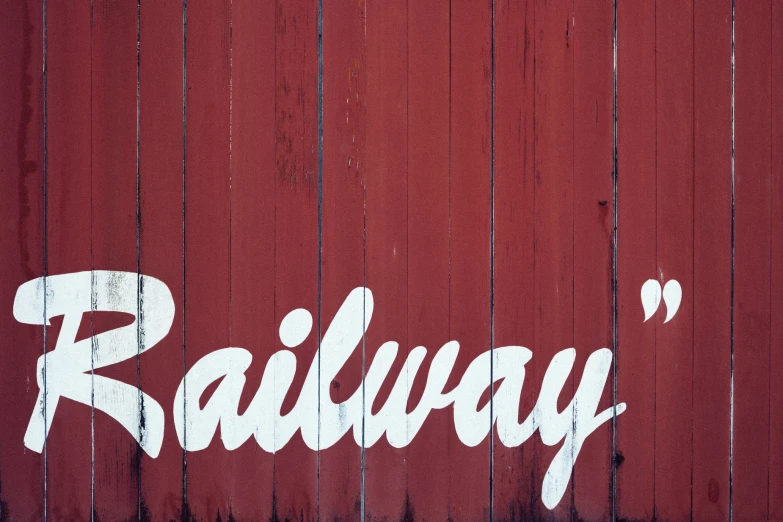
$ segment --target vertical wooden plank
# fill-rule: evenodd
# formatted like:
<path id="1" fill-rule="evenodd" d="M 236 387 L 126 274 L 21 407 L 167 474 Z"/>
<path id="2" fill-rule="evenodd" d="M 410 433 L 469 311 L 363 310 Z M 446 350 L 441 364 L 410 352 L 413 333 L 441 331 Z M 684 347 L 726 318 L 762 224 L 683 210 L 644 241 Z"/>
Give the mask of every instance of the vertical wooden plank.
<path id="1" fill-rule="evenodd" d="M 764 0 L 755 1 L 735 0 L 735 177 L 734 350 L 734 407 L 733 486 L 733 517 L 736 521 L 769 519 L 770 386 L 770 278 L 771 202 L 771 36 L 771 2 Z"/>
<path id="2" fill-rule="evenodd" d="M 231 2 L 231 105 L 230 236 L 229 345 L 248 349 L 254 358 L 245 374 L 246 380 L 237 412 L 243 414 L 255 396 L 268 359 L 278 346 L 275 311 L 275 218 L 275 94 L 276 86 L 275 63 L 275 3 L 237 0 Z M 256 438 L 252 438 L 230 453 L 230 466 L 225 472 L 226 492 L 230 515 L 239 520 L 270 520 L 273 514 L 273 456 L 259 448 Z M 217 450 L 227 456 L 229 451 L 218 446 Z M 267 426 L 260 426 L 266 431 L 274 428 Z"/>
<path id="3" fill-rule="evenodd" d="M 655 340 L 660 314 L 645 323 L 640 300 L 640 289 L 646 280 L 658 278 L 656 259 L 656 170 L 655 6 L 653 2 L 639 3 L 617 2 L 618 41 L 617 52 L 618 228 L 617 261 L 618 338 L 617 357 L 617 402 L 628 403 L 628 409 L 617 421 L 616 513 L 618 518 L 646 520 L 654 517 L 655 407 Z"/>
<path id="4" fill-rule="evenodd" d="M 694 4 L 694 219 L 693 313 L 694 329 L 693 352 L 693 495 L 692 519 L 728 520 L 729 475 L 731 316 L 731 2 L 715 2 L 696 0 Z"/>
<path id="5" fill-rule="evenodd" d="M 574 149 L 573 145 L 574 116 L 573 13 L 571 2 L 562 1 L 548 2 L 538 1 L 535 6 L 535 182 L 535 311 L 533 361 L 529 369 L 532 381 L 539 390 L 546 369 L 555 354 L 574 345 Z M 541 486 L 547 469 L 558 448 L 540 446 L 534 458 L 535 503 L 534 512 L 537 517 L 549 519 L 567 519 L 573 507 L 572 482 L 555 509 L 550 513 L 541 501 Z M 573 372 L 561 393 L 560 406 L 564 407 L 573 395 Z"/>
<path id="6" fill-rule="evenodd" d="M 43 15 L 41 2 L 27 1 L 8 5 L 0 22 L 0 68 L 7 73 L 0 76 L 0 120 L 6 123 L 0 128 L 0 174 L 4 187 L 0 194 L 0 248 L 4 259 L 0 266 L 0 295 L 4 320 L 0 324 L 0 337 L 5 341 L 0 357 L 0 366 L 4 371 L 0 383 L 0 406 L 5 418 L 2 438 L 0 442 L 0 518 L 7 520 L 41 520 L 44 516 L 44 455 L 24 448 L 23 443 L 25 433 L 38 396 L 35 372 L 36 364 L 44 349 L 42 326 L 17 323 L 13 318 L 12 309 L 17 288 L 25 282 L 44 275 L 43 194 Z"/>
<path id="7" fill-rule="evenodd" d="M 317 324 L 318 302 L 318 114 L 318 2 L 314 0 L 300 0 L 295 2 L 279 1 L 276 7 L 275 122 L 275 185 L 276 189 L 275 231 L 275 325 L 277 329 L 285 315 L 299 307 L 309 311 L 314 321 L 313 329 L 303 343 L 293 350 L 297 358 L 297 372 L 284 404 L 283 413 L 289 412 L 302 392 L 303 384 L 319 345 Z M 318 452 L 306 446 L 298 432 L 285 447 L 275 454 L 273 516 L 286 520 L 313 521 L 318 515 Z M 319 421 L 315 417 L 305 420 L 311 427 Z"/>
<path id="8" fill-rule="evenodd" d="M 450 163 L 450 85 L 450 5 L 445 2 L 426 5 L 422 2 L 408 2 L 408 147 L 407 246 L 408 300 L 407 335 L 409 347 L 424 346 L 427 350 L 427 356 L 419 371 L 423 375 L 429 371 L 433 355 L 451 338 L 449 312 L 450 301 L 449 284 L 451 276 L 449 264 L 450 244 L 449 225 Z M 449 516 L 449 453 L 448 434 L 453 428 L 453 409 L 432 411 L 421 429 L 408 447 L 408 508 L 405 519 L 446 520 Z M 411 407 L 423 392 L 423 378 L 412 390 Z"/>
<path id="9" fill-rule="evenodd" d="M 119 270 L 133 273 L 137 271 L 137 49 L 137 8 L 133 3 L 93 2 L 92 33 L 91 115 L 92 153 L 91 169 L 92 213 L 91 219 L 92 265 L 94 270 Z M 93 435 L 94 510 L 96 519 L 125 519 L 138 517 L 138 473 L 141 449 L 124 428 L 102 411 L 95 409 Z M 134 359 L 102 369 L 100 374 L 134 385 L 138 382 L 137 365 Z M 100 331 L 105 316 L 99 312 L 92 314 L 91 323 L 94 332 Z M 113 347 L 100 345 L 97 341 L 94 350 L 103 352 Z M 96 288 L 92 291 L 111 293 L 113 288 Z"/>
<path id="10" fill-rule="evenodd" d="M 491 3 L 460 0 L 451 3 L 450 183 L 449 228 L 450 242 L 449 339 L 459 341 L 460 351 L 449 381 L 456 383 L 476 357 L 490 348 L 490 320 L 491 176 L 490 168 L 491 140 Z M 486 438 L 471 448 L 459 439 L 453 423 L 449 431 L 449 516 L 457 521 L 489 519 L 490 439 Z M 487 434 L 491 433 L 492 422 L 487 408 L 485 418 Z M 486 383 L 490 385 L 491 359 L 486 364 Z M 479 409 L 490 400 L 488 396 L 480 402 Z"/>
<path id="11" fill-rule="evenodd" d="M 367 404 L 367 411 L 374 415 L 386 403 L 394 383 L 399 379 L 405 382 L 414 379 L 415 373 L 400 373 L 410 348 L 407 336 L 408 299 L 407 250 L 408 222 L 407 187 L 408 172 L 407 165 L 407 58 L 408 54 L 407 1 L 372 2 L 367 5 L 367 120 L 366 143 L 367 172 L 366 191 L 366 266 L 367 286 L 373 293 L 377 311 L 367 334 L 366 355 L 367 365 L 371 364 L 383 342 L 392 341 L 399 343 L 396 358 L 373 404 Z M 385 435 L 370 447 L 370 441 L 365 441 L 365 520 L 403 520 L 409 510 L 406 498 L 407 481 L 406 448 L 392 448 Z"/>
<path id="12" fill-rule="evenodd" d="M 142 390 L 160 403 L 164 410 L 166 430 L 159 455 L 155 459 L 143 457 L 141 469 L 141 504 L 142 520 L 174 520 L 183 518 L 183 450 L 177 439 L 172 405 L 184 371 L 184 248 L 183 225 L 184 171 L 183 156 L 183 4 L 177 1 L 144 3 L 140 6 L 139 119 L 139 204 L 140 222 L 139 245 L 139 269 L 141 273 L 157 278 L 165 283 L 171 292 L 175 307 L 174 321 L 167 336 L 140 358 L 140 379 Z M 140 294 L 144 298 L 143 286 Z"/>
<path id="13" fill-rule="evenodd" d="M 321 243 L 322 253 L 321 275 L 320 330 L 323 337 L 338 310 L 350 292 L 365 283 L 365 186 L 367 167 L 365 151 L 366 90 L 365 29 L 365 3 L 361 1 L 323 5 L 323 84 L 322 231 Z M 342 422 L 331 412 L 326 412 L 323 404 L 330 401 L 338 405 L 358 393 L 360 397 L 364 366 L 364 337 L 327 389 L 326 383 L 321 383 L 321 410 L 320 494 L 319 519 L 360 519 L 363 505 L 362 476 L 363 456 L 354 436 L 355 427 L 331 447 L 324 447 L 324 425 Z M 361 413 L 350 419 L 358 428 L 361 441 Z M 330 378 L 321 374 L 320 379 Z M 363 315 L 365 326 L 368 319 Z"/>
<path id="14" fill-rule="evenodd" d="M 187 5 L 187 27 L 186 72 L 187 76 L 185 186 L 185 343 L 186 367 L 191 368 L 203 356 L 219 348 L 229 347 L 230 304 L 230 144 L 229 140 L 230 20 L 229 1 L 196 3 Z M 198 519 L 214 519 L 219 513 L 226 518 L 229 510 L 229 481 L 232 465 L 231 457 L 216 433 L 207 449 L 187 452 L 187 499 L 190 513 Z"/>
<path id="15" fill-rule="evenodd" d="M 572 41 L 574 66 L 573 193 L 574 344 L 576 355 L 574 380 L 579 383 L 587 357 L 600 348 L 613 348 L 613 291 L 612 270 L 614 214 L 613 201 L 613 36 L 613 1 L 577 0 L 574 4 L 573 33 Z M 606 422 L 587 438 L 577 458 L 574 470 L 574 512 L 579 519 L 606 520 L 612 517 L 612 422 Z M 605 385 L 597 413 L 613 406 L 611 375 Z"/>
<path id="16" fill-rule="evenodd" d="M 532 298 L 535 289 L 534 238 L 535 179 L 534 174 L 534 45 L 535 36 L 534 2 L 515 1 L 495 3 L 495 86 L 494 227 L 494 346 L 499 347 L 514 345 L 534 347 L 534 322 L 535 304 Z M 495 432 L 493 462 L 493 520 L 514 521 L 532 517 L 535 495 L 534 491 L 540 491 L 540 484 L 532 482 L 533 462 L 532 457 L 542 443 L 536 434 L 518 447 L 507 448 Z M 520 405 L 522 419 L 532 411 L 536 400 L 533 382 L 524 382 Z M 535 355 L 528 365 L 546 365 L 547 361 L 538 361 Z"/>
<path id="17" fill-rule="evenodd" d="M 690 519 L 692 466 L 692 429 L 693 313 L 693 32 L 693 1 L 675 2 L 659 0 L 656 5 L 656 107 L 657 129 L 657 280 L 664 289 L 671 279 L 678 281 L 683 291 L 679 311 L 667 324 L 659 323 L 656 334 L 655 464 L 655 515 L 666 520 L 686 520 Z M 670 312 L 666 304 L 660 308 Z"/>
<path id="18" fill-rule="evenodd" d="M 46 233 L 47 273 L 51 275 L 91 270 L 91 65 L 91 6 L 87 3 L 73 5 L 47 1 L 47 120 Z M 60 400 L 55 412 L 46 412 L 53 419 L 47 439 L 47 516 L 51 519 L 90 520 L 92 513 L 91 407 L 71 401 Z M 54 349 L 59 327 L 47 328 L 47 350 Z M 87 324 L 86 336 L 90 335 L 89 325 L 83 317 L 81 322 Z"/>
<path id="19" fill-rule="evenodd" d="M 779 145 L 772 147 L 770 192 L 771 196 L 771 207 L 770 222 L 771 226 L 770 265 L 771 282 L 770 287 L 771 302 L 770 307 L 771 326 L 770 333 L 771 344 L 770 349 L 770 447 L 769 509 L 768 518 L 773 519 L 783 519 L 783 402 L 780 397 L 783 396 L 783 360 L 780 356 L 783 352 L 783 238 L 780 233 L 774 233 L 776 224 L 783 223 L 783 149 Z M 771 63 L 772 87 L 770 110 L 772 130 L 771 144 L 783 144 L 783 50 L 783 36 L 780 31 L 783 21 L 783 6 L 774 2 L 771 7 L 772 12 Z"/>

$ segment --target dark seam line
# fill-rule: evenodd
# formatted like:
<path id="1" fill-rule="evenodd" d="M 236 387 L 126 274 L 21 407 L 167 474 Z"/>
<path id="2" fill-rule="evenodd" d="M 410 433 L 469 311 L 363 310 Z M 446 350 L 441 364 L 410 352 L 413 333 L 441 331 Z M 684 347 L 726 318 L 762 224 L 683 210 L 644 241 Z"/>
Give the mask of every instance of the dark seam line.
<path id="1" fill-rule="evenodd" d="M 141 522 L 143 501 L 142 494 L 142 452 L 141 445 L 144 441 L 145 417 L 141 378 L 141 365 L 140 356 L 143 344 L 143 323 L 142 310 L 143 292 L 141 274 L 141 187 L 140 154 L 141 150 L 140 139 L 140 64 L 141 57 L 140 48 L 140 20 L 141 0 L 137 0 L 136 11 L 136 154 L 136 252 L 137 284 L 137 354 L 136 359 L 139 417 L 139 445 L 135 446 L 136 456 L 137 504 L 137 519 Z"/>
<path id="2" fill-rule="evenodd" d="M 273 133 L 275 137 L 274 142 L 273 173 L 276 174 L 277 151 L 278 116 L 277 76 L 278 64 L 277 31 L 279 22 L 277 17 L 278 13 L 278 3 L 275 1 L 273 18 L 274 36 L 274 67 L 273 76 L 274 100 L 273 104 L 274 114 L 274 123 Z M 274 325 L 278 325 L 277 310 L 277 190 L 278 178 L 274 175 L 273 196 L 273 243 L 272 247 L 273 253 L 273 287 L 272 292 Z M 277 507 L 276 489 L 277 455 L 275 451 L 272 455 L 272 500 L 270 522 L 279 522 Z M 307 128 L 303 126 L 303 152 L 304 150 L 304 135 Z M 276 431 L 273 437 L 275 448 L 276 446 Z M 302 113 L 304 117 L 305 111 L 303 103 Z M 276 392 L 276 379 L 273 383 Z M 232 24 L 233 22 L 233 9 L 232 11 Z M 233 44 L 232 46 L 232 57 L 233 55 Z"/>
<path id="3" fill-rule="evenodd" d="M 322 333 L 322 264 L 323 234 L 323 106 L 323 0 L 318 0 L 317 27 L 318 83 L 318 105 L 317 109 L 318 131 L 318 152 L 317 165 L 318 187 L 318 247 L 317 280 L 317 322 L 318 333 L 317 337 L 318 347 L 318 383 L 317 398 L 318 402 L 317 415 L 317 468 L 316 472 L 317 492 L 317 510 L 316 521 L 320 522 L 320 500 L 321 496 L 320 481 L 321 459 L 320 437 L 321 433 L 321 355 Z"/>
<path id="4" fill-rule="evenodd" d="M 43 0 L 42 27 L 42 135 L 42 179 L 43 227 L 43 286 L 44 294 L 43 317 L 43 374 L 42 378 L 43 388 L 43 400 L 44 434 L 43 457 L 44 463 L 43 468 L 43 516 L 44 522 L 48 521 L 48 457 L 47 428 L 48 414 L 46 404 L 48 398 L 47 379 L 47 309 L 48 293 L 47 289 L 48 263 L 47 208 L 48 204 L 47 191 L 48 172 L 47 165 L 48 160 L 47 133 L 47 113 L 48 109 L 47 98 L 47 0 Z"/>
<path id="5" fill-rule="evenodd" d="M 229 346 L 234 346 L 232 339 L 233 311 L 233 195 L 233 72 L 233 1 L 229 0 L 228 5 L 228 56 L 229 60 L 228 97 L 229 126 L 228 133 L 228 218 L 229 223 L 228 230 L 228 272 L 227 276 L 228 298 L 228 330 L 227 334 Z M 230 494 L 228 500 L 227 516 L 229 520 L 233 517 Z M 274 470 L 273 472 L 273 492 L 274 490 Z M 219 518 L 220 512 L 218 507 L 217 514 Z"/>
<path id="6" fill-rule="evenodd" d="M 448 284 L 448 323 L 449 339 L 451 339 L 451 297 L 452 292 L 451 285 L 451 174 L 452 128 L 452 11 L 453 9 L 452 0 L 449 0 L 449 132 L 449 165 L 448 174 L 449 178 L 448 189 L 448 235 L 449 239 L 448 264 L 449 269 Z M 447 484 L 447 522 L 451 522 L 451 472 L 449 468 Z M 447 452 L 450 456 L 451 451 L 450 436 L 447 440 Z"/>
<path id="7" fill-rule="evenodd" d="M 91 463 L 90 482 L 91 486 L 90 509 L 90 516 L 91 522 L 95 521 L 95 449 L 95 427 L 94 382 L 95 356 L 97 348 L 95 336 L 94 313 L 96 309 L 96 298 L 93 241 L 93 223 L 94 219 L 93 210 L 93 46 L 94 2 L 90 0 L 90 92 L 89 96 L 90 104 L 90 148 L 90 228 L 90 253 L 91 287 L 90 325 L 91 335 L 91 370 L 90 374 L 91 382 L 91 419 L 90 423 L 91 429 Z"/>
<path id="8" fill-rule="evenodd" d="M 617 520 L 617 420 L 618 360 L 618 260 L 618 220 L 619 216 L 618 201 L 618 62 L 618 39 L 617 0 L 613 0 L 613 166 L 613 234 L 612 257 L 612 333 L 613 355 L 613 397 L 612 428 L 612 494 L 611 517 L 613 522 Z"/>
<path id="9" fill-rule="evenodd" d="M 183 0 L 183 16 L 182 63 L 183 67 L 182 74 L 182 122 L 183 126 L 182 135 L 182 243 L 183 247 L 182 256 L 182 287 L 183 309 L 182 340 L 183 370 L 183 438 L 182 461 L 182 497 L 181 520 L 189 522 L 191 517 L 187 497 L 187 376 L 187 355 L 186 342 L 187 326 L 186 257 L 186 199 L 186 187 L 187 171 L 186 167 L 187 147 L 187 9 L 187 0 Z"/>
<path id="10" fill-rule="evenodd" d="M 657 1 L 654 6 L 654 43 L 653 47 L 654 53 L 654 96 L 655 118 L 655 260 L 656 280 L 659 280 L 658 273 L 660 272 L 658 262 L 658 160 L 658 100 L 657 96 L 658 92 L 657 87 L 658 83 L 657 68 Z M 653 414 L 653 504 L 653 518 L 657 520 L 656 485 L 656 465 L 657 431 L 655 427 L 657 422 L 657 323 L 653 329 L 654 340 L 653 383 L 653 401 L 654 405 Z"/>
<path id="11" fill-rule="evenodd" d="M 691 5 L 691 198 L 691 247 L 692 251 L 691 258 L 691 284 L 693 288 L 693 303 L 691 307 L 691 484 L 689 513 L 691 522 L 693 522 L 693 465 L 694 433 L 695 409 L 693 400 L 694 394 L 694 371 L 693 364 L 695 360 L 696 342 L 696 267 L 695 256 L 696 228 L 696 5 L 694 1 Z"/>
<path id="12" fill-rule="evenodd" d="M 694 483 L 695 413 L 694 394 L 695 371 L 694 367 L 695 357 L 695 324 L 696 320 L 695 313 L 696 290 L 695 257 L 695 239 L 696 231 L 695 219 L 696 215 L 695 210 L 697 200 L 695 179 L 696 175 L 696 95 L 695 91 L 696 79 L 696 36 L 695 1 L 692 5 L 692 28 L 691 32 L 692 44 L 692 54 L 691 58 L 692 76 L 691 94 L 692 102 L 692 118 L 691 122 L 692 140 L 692 161 L 691 170 L 692 180 L 691 229 L 692 235 L 691 239 L 692 251 L 691 282 L 693 289 L 693 303 L 691 309 L 691 436 L 690 503 L 689 507 L 690 521 L 693 522 L 693 511 L 694 501 L 693 497 Z"/>
<path id="13" fill-rule="evenodd" d="M 410 215 L 409 210 L 410 182 L 410 72 L 411 68 L 410 55 L 410 2 L 406 0 L 405 5 L 405 339 L 407 343 L 406 349 L 408 353 L 407 357 L 410 357 L 411 338 L 410 333 L 410 264 L 409 260 L 410 244 Z M 408 515 L 411 511 L 408 472 L 408 460 L 410 456 L 410 445 L 405 445 L 405 510 L 402 515 L 405 522 L 413 522 L 412 517 Z M 410 437 L 410 417 L 405 416 L 405 438 Z M 407 387 L 410 391 L 409 373 L 407 370 L 405 376 Z"/>
<path id="14" fill-rule="evenodd" d="M 361 430 L 362 434 L 361 453 L 361 520 L 365 522 L 366 504 L 366 449 L 365 445 L 366 423 L 366 334 L 367 327 L 366 299 L 363 299 L 363 322 L 362 345 L 362 421 Z M 367 177 L 365 173 L 362 185 L 363 191 L 363 294 L 367 294 Z M 364 25 L 364 48 L 363 59 L 367 61 L 367 7 L 365 2 L 363 9 Z M 367 122 L 366 99 L 364 109 L 364 151 L 366 154 L 367 140 Z M 364 78 L 365 89 L 364 93 L 366 98 L 368 93 L 366 74 Z"/>
<path id="15" fill-rule="evenodd" d="M 536 107 L 537 93 L 536 89 L 537 69 L 537 49 L 536 2 L 533 2 L 533 69 L 532 73 L 533 95 L 533 134 L 532 145 L 533 167 L 533 179 L 531 185 L 533 190 L 533 285 L 534 303 L 538 302 L 537 301 L 536 268 L 536 233 L 537 201 L 536 196 L 537 174 L 536 141 L 537 128 Z M 538 461 L 537 455 L 533 451 L 531 466 L 531 493 L 529 502 L 530 520 L 535 520 L 535 507 L 536 485 L 535 479 L 536 471 L 536 465 Z M 534 304 L 532 344 L 535 350 L 536 345 L 536 329 L 535 304 Z"/>
<path id="16" fill-rule="evenodd" d="M 494 476 L 494 435 L 493 431 L 494 419 L 494 327 L 495 323 L 494 310 L 495 255 L 495 122 L 495 1 L 491 0 L 490 49 L 490 68 L 491 74 L 490 97 L 490 240 L 489 245 L 490 253 L 490 289 L 489 318 L 490 330 L 489 334 L 490 350 L 490 387 L 489 432 L 489 521 L 493 522 L 494 516 Z"/>
<path id="17" fill-rule="evenodd" d="M 228 196 L 229 210 L 228 215 L 229 219 L 228 244 L 228 286 L 228 341 L 229 346 L 233 346 L 232 340 L 233 306 L 232 282 L 233 278 L 233 250 L 232 252 L 233 242 L 232 240 L 233 232 L 233 152 L 232 147 L 233 143 L 232 139 L 233 135 L 233 1 L 229 1 L 228 10 L 228 56 L 229 60 L 228 97 L 229 114 L 228 145 Z"/>
<path id="18" fill-rule="evenodd" d="M 361 467 L 360 508 L 361 520 L 364 521 L 366 503 L 365 492 L 365 430 L 366 398 L 365 394 L 366 362 L 366 329 L 367 325 L 366 308 L 367 285 L 366 268 L 367 255 L 366 250 L 367 233 L 366 226 L 367 222 L 366 209 L 366 177 L 363 189 L 364 196 L 363 215 L 363 304 L 362 308 L 363 312 L 362 356 L 362 380 L 361 384 L 362 396 L 362 400 L 361 445 Z"/>
<path id="19" fill-rule="evenodd" d="M 729 457 L 729 522 L 733 521 L 733 461 L 734 439 L 734 323 L 735 315 L 734 311 L 735 295 L 735 1 L 731 0 L 731 272 L 730 295 L 730 377 L 729 404 L 730 408 Z"/>
<path id="20" fill-rule="evenodd" d="M 769 304 L 769 319 L 770 323 L 769 334 L 768 376 L 768 447 L 767 451 L 768 455 L 768 463 L 771 459 L 772 429 L 772 393 L 771 378 L 772 358 L 772 324 L 773 318 L 772 309 L 772 276 L 773 272 L 772 267 L 772 236 L 772 190 L 767 193 L 768 199 L 770 216 L 770 223 L 768 228 L 770 241 L 769 248 L 769 256 L 768 260 L 770 269 L 769 284 L 770 289 Z M 772 105 L 772 67 L 774 59 L 772 40 L 773 34 L 773 2 L 770 2 L 770 35 L 769 39 L 770 49 L 770 108 Z M 774 130 L 774 122 L 772 118 L 772 111 L 770 111 L 770 188 L 772 185 L 772 180 L 774 169 L 773 151 L 774 149 L 773 134 Z M 767 520 L 770 520 L 771 467 L 767 465 Z"/>
<path id="21" fill-rule="evenodd" d="M 571 174 L 571 218 L 572 230 L 571 245 L 572 249 L 571 256 L 571 276 L 572 280 L 571 311 L 572 340 L 571 344 L 574 349 L 576 363 L 576 324 L 575 320 L 576 314 L 575 300 L 576 295 L 575 282 L 575 194 L 575 104 L 576 106 L 575 95 L 576 88 L 575 83 L 576 50 L 577 40 L 575 33 L 573 46 L 571 50 L 572 108 L 572 119 L 571 123 L 572 129 L 572 142 L 571 153 L 572 157 Z M 575 448 L 572 444 L 570 451 L 572 469 L 569 488 L 570 496 L 569 517 L 572 522 L 576 517 L 575 500 L 575 495 L 577 475 L 572 471 L 575 464 Z M 575 436 L 578 405 L 576 398 L 576 368 L 574 367 L 570 377 L 574 396 L 571 428 L 573 437 Z M 575 2 L 572 0 L 571 13 L 571 32 L 573 32 L 573 25 L 575 14 Z M 566 48 L 569 49 L 569 20 L 566 18 Z"/>

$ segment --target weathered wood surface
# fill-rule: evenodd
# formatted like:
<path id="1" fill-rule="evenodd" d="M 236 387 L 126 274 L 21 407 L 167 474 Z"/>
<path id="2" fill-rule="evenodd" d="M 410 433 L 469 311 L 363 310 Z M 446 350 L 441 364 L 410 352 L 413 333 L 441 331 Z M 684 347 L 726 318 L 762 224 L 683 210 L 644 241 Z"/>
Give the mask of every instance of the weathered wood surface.
<path id="1" fill-rule="evenodd" d="M 569 520 L 774 520 L 783 518 L 783 423 L 781 336 L 783 172 L 782 6 L 773 0 L 407 2 L 235 0 L 148 3 L 17 0 L 0 16 L 0 371 L 0 520 Z M 139 425 L 133 434 L 98 407 L 104 396 L 82 403 L 63 396 L 46 410 L 39 401 L 66 388 L 37 365 L 69 343 L 63 311 L 44 326 L 46 307 L 59 299 L 54 275 L 91 272 L 90 296 L 75 341 L 135 323 L 135 357 L 100 368 L 107 347 L 92 341 L 92 374 L 138 387 L 164 409 L 163 444 L 153 453 L 133 439 L 150 440 L 142 395 L 122 407 L 138 408 Z M 563 443 L 542 442 L 543 430 L 511 444 L 505 384 L 524 374 L 516 423 L 533 412 L 553 361 L 574 347 L 573 366 L 553 400 L 575 434 L 581 409 L 566 410 L 602 347 L 613 354 L 596 410 L 611 413 L 572 454 L 558 502 L 551 503 L 546 474 Z M 235 445 L 228 416 L 221 419 L 211 439 L 194 448 L 199 410 L 230 393 L 239 373 L 245 376 L 233 413 L 257 412 L 273 403 L 299 423 L 292 436 L 282 422 L 260 422 Z M 460 344 L 442 394 L 476 389 L 472 412 L 450 403 L 435 407 L 419 427 L 415 409 L 433 400 L 427 379 L 441 368 L 451 340 Z M 335 340 L 327 335 L 354 288 L 360 337 L 344 364 L 329 374 Z M 164 339 L 145 352 L 156 318 L 140 313 L 156 296 L 146 294 L 141 274 L 166 283 L 176 313 Z M 108 313 L 97 304 L 116 287 L 96 288 L 96 273 L 107 270 L 135 274 L 135 313 Z M 238 360 L 188 405 L 177 392 L 200 384 L 198 362 L 227 347 L 253 356 L 246 369 Z M 20 285 L 38 279 L 44 305 L 38 316 L 25 322 L 15 303 Z M 280 326 L 295 308 L 308 310 L 313 330 L 293 343 Z M 26 437 L 37 415 L 52 425 L 39 452 Z M 499 347 L 527 347 L 533 358 L 512 365 Z M 286 355 L 297 361 L 290 380 L 281 368 Z M 410 391 L 399 413 L 383 410 Z M 388 360 L 388 377 L 374 374 Z"/>

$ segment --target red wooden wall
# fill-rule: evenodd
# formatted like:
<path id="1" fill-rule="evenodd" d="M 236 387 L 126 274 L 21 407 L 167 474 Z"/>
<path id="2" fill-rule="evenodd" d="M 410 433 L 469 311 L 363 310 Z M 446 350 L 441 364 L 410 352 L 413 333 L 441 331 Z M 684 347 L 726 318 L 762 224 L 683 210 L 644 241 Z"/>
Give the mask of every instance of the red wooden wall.
<path id="1" fill-rule="evenodd" d="M 783 4 L 775 0 L 571 0 L 423 1 L 265 0 L 115 1 L 8 0 L 0 17 L 0 397 L 0 520 L 451 520 L 783 520 L 783 45 Z M 278 326 L 289 310 L 305 307 L 315 319 L 314 331 L 295 351 L 299 366 L 282 410 L 292 410 L 322 337 L 350 290 L 364 285 L 373 291 L 376 313 L 363 341 L 327 388 L 334 404 L 353 396 L 384 341 L 400 343 L 390 374 L 397 378 L 407 354 L 420 345 L 428 348 L 419 373 L 426 374 L 438 349 L 452 339 L 462 346 L 447 387 L 454 387 L 474 357 L 493 348 L 516 344 L 530 349 L 519 419 L 530 413 L 553 355 L 576 347 L 576 362 L 558 402 L 563 409 L 574 396 L 589 354 L 606 346 L 615 355 L 599 409 L 625 402 L 627 409 L 587 437 L 562 500 L 552 511 L 541 502 L 542 479 L 558 448 L 544 445 L 537 434 L 518 447 L 503 446 L 496 432 L 472 448 L 458 438 L 451 407 L 432 412 L 410 444 L 396 449 L 384 439 L 368 448 L 354 442 L 353 430 L 328 449 L 312 451 L 299 434 L 273 455 L 251 440 L 229 452 L 217 434 L 205 451 L 184 451 L 176 436 L 172 406 L 180 380 L 200 358 L 222 347 L 243 347 L 254 355 L 239 408 L 249 405 L 270 356 L 279 349 Z M 162 404 L 167 423 L 160 454 L 152 459 L 109 415 L 83 404 L 61 398 L 42 454 L 24 447 L 24 436 L 39 393 L 35 364 L 54 347 L 63 320 L 55 317 L 46 328 L 13 320 L 17 287 L 38 277 L 93 270 L 125 271 L 160 278 L 171 290 L 176 312 L 169 334 L 148 353 L 94 372 L 139 387 Z M 680 282 L 683 302 L 669 323 L 664 305 L 646 322 L 639 291 L 648 279 Z M 128 323 L 127 318 L 91 312 L 83 317 L 78 339 Z M 392 392 L 392 378 L 382 384 L 373 414 Z M 414 382 L 409 412 L 425 389 L 422 377 Z"/>

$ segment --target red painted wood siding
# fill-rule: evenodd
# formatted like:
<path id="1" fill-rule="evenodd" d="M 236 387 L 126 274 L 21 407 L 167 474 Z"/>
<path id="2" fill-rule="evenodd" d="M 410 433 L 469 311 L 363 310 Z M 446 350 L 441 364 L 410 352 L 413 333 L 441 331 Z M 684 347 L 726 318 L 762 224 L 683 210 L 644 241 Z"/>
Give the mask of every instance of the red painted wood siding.
<path id="1" fill-rule="evenodd" d="M 783 131 L 783 6 L 774 0 L 550 0 L 386 2 L 311 0 L 145 2 L 18 0 L 0 16 L 0 228 L 0 520 L 348 520 L 461 521 L 486 520 L 783 520 L 783 421 L 781 337 L 783 333 Z M 15 292 L 26 281 L 97 269 L 142 274 L 165 282 L 177 311 L 167 336 L 150 351 L 94 373 L 136 386 L 160 403 L 166 415 L 160 454 L 151 456 L 109 414 L 61 397 L 42 453 L 24 446 L 28 421 L 39 409 L 38 358 L 55 349 L 63 318 L 55 316 L 47 327 L 14 320 Z M 360 417 L 330 419 L 317 412 L 301 420 L 303 428 L 273 454 L 258 446 L 256 433 L 237 449 L 225 449 L 224 419 L 205 450 L 192 450 L 178 435 L 174 394 L 201 357 L 231 346 L 251 353 L 237 412 L 248 410 L 271 356 L 284 348 L 277 331 L 289 311 L 309 310 L 313 330 L 295 349 L 296 371 L 282 401 L 282 414 L 297 410 L 302 393 L 314 404 L 354 402 Z M 592 432 L 582 446 L 561 500 L 549 510 L 542 497 L 547 471 L 561 444 L 545 445 L 538 433 L 510 448 L 494 419 L 502 372 L 525 371 L 517 422 L 533 411 L 554 356 L 575 347 L 574 365 L 555 401 L 562 412 L 577 392 L 595 351 L 608 347 L 613 357 L 597 408 L 628 407 Z M 471 445 L 463 443 L 452 406 L 433 410 L 407 445 L 365 439 L 365 430 L 405 382 L 408 414 L 427 396 L 427 377 L 447 341 L 461 346 L 443 393 L 463 387 L 462 376 L 476 359 L 482 388 L 477 419 L 490 435 Z M 365 301 L 360 316 L 367 332 L 331 382 L 321 381 L 321 342 L 350 291 L 361 286 Z M 93 307 L 82 318 L 77 341 L 131 322 Z M 503 366 L 495 348 L 523 345 L 533 353 L 523 369 Z M 388 376 L 374 388 L 367 372 L 388 354 L 387 340 L 398 343 Z M 646 321 L 640 291 L 651 279 L 665 298 Z M 346 432 L 334 445 L 307 436 L 336 421 Z M 231 383 L 228 377 L 206 389 L 198 407 Z M 675 316 L 669 292 L 678 282 L 683 292 Z M 140 283 L 133 297 L 142 311 L 146 291 Z M 421 353 L 427 348 L 417 373 L 405 364 Z M 147 317 L 141 316 L 136 335 L 141 349 Z M 312 361 L 318 385 L 307 385 Z"/>

